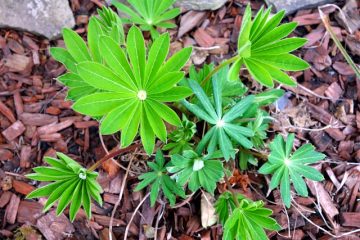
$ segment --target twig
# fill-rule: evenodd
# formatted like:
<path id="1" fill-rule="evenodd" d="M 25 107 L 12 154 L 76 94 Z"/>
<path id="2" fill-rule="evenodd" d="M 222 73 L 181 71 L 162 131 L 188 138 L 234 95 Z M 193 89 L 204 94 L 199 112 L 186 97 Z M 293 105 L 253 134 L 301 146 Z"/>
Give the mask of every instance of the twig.
<path id="1" fill-rule="evenodd" d="M 205 85 L 211 78 L 211 77 L 221 69 L 227 65 L 228 65 L 234 62 L 240 58 L 239 55 L 237 55 L 233 57 L 225 61 L 224 61 L 213 69 L 206 77 L 201 83 L 201 86 L 205 86 Z"/>
<path id="2" fill-rule="evenodd" d="M 118 199 L 113 209 L 110 220 L 109 227 L 109 239 L 112 240 L 112 235 L 113 221 L 115 213 L 122 199 L 123 193 L 126 185 L 128 173 L 129 173 L 133 159 L 135 158 L 135 155 L 132 155 L 128 164 L 125 175 L 123 179 L 121 188 Z"/>
<path id="3" fill-rule="evenodd" d="M 139 144 L 134 144 L 126 148 L 120 149 L 117 147 L 110 151 L 110 153 L 106 155 L 101 159 L 91 166 L 88 170 L 89 171 L 93 171 L 98 168 L 101 164 L 110 159 L 118 155 L 123 153 L 132 151 L 139 147 L 141 145 Z"/>
<path id="4" fill-rule="evenodd" d="M 322 10 L 323 7 L 319 7 L 318 10 L 322 21 L 326 29 L 329 33 L 334 42 L 346 60 L 356 74 L 358 79 L 360 80 L 360 70 L 349 55 L 346 51 L 344 47 L 342 45 L 340 41 L 337 37 L 330 24 L 329 18 L 328 17 Z"/>
<path id="5" fill-rule="evenodd" d="M 311 220 L 304 215 L 297 207 L 297 203 L 292 198 L 292 202 L 295 204 L 291 204 L 304 219 L 312 225 L 321 230 L 327 234 L 334 238 L 339 238 L 350 235 L 355 233 L 360 232 L 360 229 L 358 229 L 348 232 L 339 235 L 335 235 L 330 232 L 327 230 L 316 224 Z"/>
<path id="6" fill-rule="evenodd" d="M 103 148 L 107 155 L 108 153 L 109 155 L 109 151 L 106 146 L 104 142 L 103 136 L 102 136 L 100 132 L 99 133 L 99 137 L 101 144 Z M 114 158 L 109 159 L 112 161 L 118 166 L 124 170 L 127 171 L 127 168 L 125 167 L 114 159 Z M 131 173 L 136 174 L 137 174 L 136 172 L 129 170 Z"/>
<path id="7" fill-rule="evenodd" d="M 166 203 L 162 202 L 160 212 L 158 214 L 155 226 L 154 239 L 155 240 L 157 239 L 157 235 L 158 227 L 160 220 L 162 217 L 164 213 L 165 209 L 165 204 Z"/>
<path id="8" fill-rule="evenodd" d="M 124 236 L 124 240 L 127 240 L 127 236 L 129 231 L 130 226 L 136 214 L 141 206 L 148 197 L 149 197 L 150 193 L 149 191 L 138 205 L 133 213 L 127 226 L 126 227 Z"/>

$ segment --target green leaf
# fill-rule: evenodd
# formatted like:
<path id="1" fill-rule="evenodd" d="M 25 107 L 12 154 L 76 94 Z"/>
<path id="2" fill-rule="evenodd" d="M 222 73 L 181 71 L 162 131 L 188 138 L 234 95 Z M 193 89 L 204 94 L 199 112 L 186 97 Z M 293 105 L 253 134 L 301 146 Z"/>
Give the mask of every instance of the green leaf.
<path id="1" fill-rule="evenodd" d="M 90 18 L 88 26 L 88 33 L 87 38 L 90 51 L 91 49 L 93 59 L 97 62 L 101 62 L 101 58 L 100 51 L 98 43 L 99 43 L 99 38 L 102 34 L 102 31 L 101 26 L 97 19 L 95 18 Z"/>
<path id="2" fill-rule="evenodd" d="M 112 70 L 99 63 L 91 62 L 83 62 L 78 65 L 78 72 L 82 79 L 90 85 L 94 87 L 102 90 L 111 91 L 117 92 L 123 94 L 129 94 L 129 92 L 134 92 L 122 78 L 118 75 L 114 74 Z"/>
<path id="3" fill-rule="evenodd" d="M 262 240 L 266 240 L 268 239 L 264 229 L 279 231 L 281 228 L 274 219 L 270 217 L 272 211 L 263 207 L 264 205 L 262 201 L 253 202 L 249 199 L 243 199 L 239 201 L 241 206 L 236 207 L 232 207 L 232 213 L 228 217 L 224 225 L 224 232 L 223 239 L 229 240 L 232 239 Z M 257 213 L 266 213 L 265 215 L 260 215 Z"/>
<path id="4" fill-rule="evenodd" d="M 165 91 L 161 93 L 149 94 L 149 98 L 150 98 L 157 101 L 164 102 L 173 102 L 177 101 L 182 100 L 191 95 L 191 93 L 192 93 L 190 89 L 186 87 L 182 87 L 180 86 L 178 87 L 174 87 L 170 90 Z"/>
<path id="5" fill-rule="evenodd" d="M 32 191 L 26 198 L 45 197 L 49 197 L 44 207 L 44 211 L 48 211 L 58 200 L 58 204 L 56 212 L 59 216 L 64 210 L 70 203 L 70 209 L 69 213 L 71 221 L 74 221 L 75 217 L 81 206 L 83 204 L 85 210 L 90 218 L 89 212 L 91 212 L 90 204 L 92 195 L 97 202 L 102 203 L 100 194 L 102 191 L 101 187 L 96 181 L 97 173 L 88 171 L 75 161 L 62 153 L 57 153 L 59 159 L 47 158 L 44 160 L 54 167 L 39 167 L 33 169 L 38 173 L 26 175 L 30 178 L 33 178 L 40 181 L 53 182 L 45 186 Z M 89 190 L 85 189 L 87 185 L 89 186 Z M 84 196 L 84 190 L 87 195 L 87 197 Z"/>
<path id="6" fill-rule="evenodd" d="M 279 40 L 287 36 L 297 27 L 297 23 L 296 22 L 292 22 L 290 23 L 286 23 L 280 26 L 275 28 L 269 32 L 268 32 L 262 36 L 259 40 L 254 42 L 253 45 L 254 49 L 255 48 L 258 46 L 262 46 L 265 44 Z"/>
<path id="7" fill-rule="evenodd" d="M 63 32 L 63 36 L 65 44 L 68 50 L 68 51 L 71 55 L 78 63 L 91 60 L 91 57 L 89 53 L 86 45 L 83 39 L 74 31 L 70 29 L 64 27 Z"/>
<path id="8" fill-rule="evenodd" d="M 107 36 L 103 36 L 100 38 L 100 42 L 99 44 L 101 48 L 101 52 L 102 56 L 111 69 L 115 73 L 119 76 L 123 77 L 122 78 L 132 90 L 136 90 L 137 88 L 135 84 L 135 80 L 134 75 L 125 53 L 123 49 L 121 49 L 115 41 L 111 38 Z"/>
<path id="9" fill-rule="evenodd" d="M 165 158 L 159 149 L 156 153 L 155 162 L 147 162 L 148 166 L 154 170 L 143 174 L 138 177 L 142 180 L 135 189 L 135 191 L 139 191 L 145 187 L 150 186 L 151 190 L 150 189 L 151 206 L 154 206 L 160 190 L 164 193 L 165 197 L 169 200 L 171 205 L 174 205 L 175 203 L 176 196 L 185 197 L 185 193 L 182 187 L 181 187 L 172 179 L 166 174 L 165 162 Z"/>
<path id="10" fill-rule="evenodd" d="M 284 168 L 284 173 L 283 173 L 280 185 L 280 188 L 281 196 L 286 207 L 290 207 L 291 200 L 290 185 L 290 180 L 288 174 L 289 176 L 289 170 L 286 168 Z"/>
<path id="11" fill-rule="evenodd" d="M 242 26 L 239 34 L 238 41 L 238 49 L 240 49 L 249 41 L 250 33 L 252 25 L 251 16 L 251 8 L 249 3 L 246 8 L 245 12 L 242 19 Z M 243 57 L 247 57 L 249 56 L 245 56 Z"/>
<path id="12" fill-rule="evenodd" d="M 261 55 L 275 55 L 288 53 L 293 51 L 305 45 L 308 40 L 305 38 L 287 38 L 274 43 L 270 43 L 260 47 L 255 50 L 251 53 L 255 56 L 256 54 Z"/>
<path id="13" fill-rule="evenodd" d="M 62 48 L 55 47 L 51 47 L 50 49 L 50 53 L 53 58 L 59 62 L 60 62 L 65 65 L 66 68 L 70 71 L 76 73 L 77 71 L 76 64 L 77 62 L 66 49 Z"/>
<path id="14" fill-rule="evenodd" d="M 301 59 L 293 55 L 289 54 L 282 54 L 278 55 L 259 55 L 252 57 L 259 62 L 262 62 L 277 68 L 279 68 L 286 71 L 299 71 L 304 70 L 310 67 L 308 63 Z"/>
<path id="15" fill-rule="evenodd" d="M 178 116 L 173 110 L 164 104 L 158 102 L 153 100 L 149 100 L 148 103 L 159 115 L 159 116 L 167 122 L 173 125 L 178 126 L 181 124 L 180 118 Z"/>
<path id="16" fill-rule="evenodd" d="M 151 48 L 149 52 L 145 73 L 146 78 L 145 81 L 144 85 L 146 85 L 148 81 L 151 83 L 156 75 L 161 66 L 165 60 L 168 54 L 168 52 L 170 45 L 170 37 L 168 33 L 165 33 L 156 39 Z"/>
<path id="17" fill-rule="evenodd" d="M 191 151 L 184 151 L 182 155 L 175 154 L 171 156 L 171 162 L 173 166 L 167 168 L 170 173 L 175 173 L 176 178 L 178 183 L 183 187 L 187 182 L 190 190 L 194 192 L 195 191 L 202 187 L 208 192 L 212 194 L 216 188 L 216 184 L 223 176 L 223 166 L 221 161 L 213 159 L 209 159 L 190 150 Z"/>
<path id="18" fill-rule="evenodd" d="M 254 102 L 260 105 L 261 106 L 265 106 L 270 104 L 276 101 L 281 97 L 284 95 L 285 91 L 281 89 L 270 89 L 272 90 L 265 91 L 255 95 Z"/>
<path id="19" fill-rule="evenodd" d="M 157 113 L 150 105 L 145 103 L 144 106 L 145 111 L 149 122 L 151 127 L 158 138 L 164 142 L 166 142 L 167 134 L 165 125 L 162 120 Z"/>
<path id="20" fill-rule="evenodd" d="M 269 87 L 273 87 L 274 86 L 271 75 L 270 74 L 267 70 L 255 61 L 254 60 L 246 59 L 244 62 L 252 77 L 257 81 L 264 85 Z"/>
<path id="21" fill-rule="evenodd" d="M 82 194 L 82 185 L 85 184 L 81 181 L 77 186 L 73 193 L 72 200 L 72 202 L 70 206 L 70 210 L 69 213 L 70 217 L 70 221 L 73 222 L 75 219 L 76 215 L 80 208 L 81 207 L 82 199 L 81 192 Z"/>
<path id="22" fill-rule="evenodd" d="M 116 108 L 120 107 L 124 108 L 128 103 L 133 102 L 131 99 L 135 94 L 131 92 L 122 94 L 107 92 L 103 92 L 101 93 L 96 93 L 83 97 L 77 101 L 75 103 L 72 107 L 76 111 L 86 115 L 93 116 L 102 116 L 110 112 Z"/>
<path id="23" fill-rule="evenodd" d="M 137 107 L 139 103 L 133 100 L 128 100 L 130 101 L 124 102 L 123 101 L 120 107 L 118 103 L 118 107 L 112 109 L 101 122 L 100 131 L 101 133 L 106 135 L 115 133 L 116 132 L 125 127 L 127 122 L 129 121 L 129 117 L 131 113 L 133 113 L 134 109 L 137 109 Z"/>
<path id="24" fill-rule="evenodd" d="M 145 44 L 143 36 L 141 32 L 138 28 L 134 26 L 130 28 L 127 38 L 127 50 L 133 70 L 136 81 L 136 86 L 140 89 L 144 87 L 146 83 L 145 78 L 145 73 L 146 55 Z"/>
<path id="25" fill-rule="evenodd" d="M 179 71 L 182 67 L 186 66 L 185 65 L 188 61 L 190 57 L 192 52 L 192 48 L 191 47 L 187 47 L 177 52 L 168 60 L 166 62 L 159 70 L 157 77 L 163 76 L 165 73 Z"/>

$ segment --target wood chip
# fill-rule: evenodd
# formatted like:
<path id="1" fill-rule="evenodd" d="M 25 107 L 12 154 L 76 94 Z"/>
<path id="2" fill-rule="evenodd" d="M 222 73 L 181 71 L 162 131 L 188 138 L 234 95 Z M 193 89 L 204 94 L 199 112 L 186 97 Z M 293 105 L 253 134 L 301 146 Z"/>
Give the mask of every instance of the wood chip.
<path id="1" fill-rule="evenodd" d="M 342 96 L 343 92 L 343 91 L 340 86 L 336 81 L 329 86 L 325 92 L 325 95 L 331 98 L 333 102 L 335 102 Z"/>
<path id="2" fill-rule="evenodd" d="M 39 134 L 40 135 L 44 135 L 49 134 L 56 133 L 62 130 L 71 126 L 74 122 L 74 120 L 69 119 L 71 120 L 66 120 L 62 122 L 58 123 L 52 123 L 38 128 L 37 130 Z"/>
<path id="3" fill-rule="evenodd" d="M 73 226 L 66 216 L 63 214 L 59 215 L 61 216 L 56 216 L 56 212 L 57 211 L 53 210 L 49 212 L 49 213 L 42 217 L 37 220 L 36 225 L 36 226 L 39 230 L 44 236 L 47 240 L 56 240 L 63 239 L 69 234 L 73 233 L 75 230 Z"/>
<path id="4" fill-rule="evenodd" d="M 35 187 L 25 182 L 16 180 L 13 180 L 13 187 L 15 190 L 15 191 L 24 195 L 27 195 L 35 189 Z"/>
<path id="5" fill-rule="evenodd" d="M 96 222 L 101 225 L 104 226 L 109 227 L 110 223 L 110 217 L 102 215 L 93 214 L 93 216 Z M 119 227 L 120 226 L 126 226 L 126 224 L 123 220 L 114 218 L 113 221 L 113 226 Z"/>
<path id="6" fill-rule="evenodd" d="M 333 218 L 340 213 L 334 204 L 329 194 L 325 189 L 322 183 L 320 182 L 316 182 L 309 180 L 306 181 L 306 182 L 311 192 L 315 197 L 316 195 L 319 202 L 319 203 L 323 209 L 323 211 L 327 214 L 330 219 L 335 219 Z"/>
<path id="7" fill-rule="evenodd" d="M 214 45 L 215 43 L 215 39 L 210 36 L 204 29 L 200 28 L 195 31 L 194 36 L 195 41 L 202 47 L 210 47 Z"/>
<path id="8" fill-rule="evenodd" d="M 38 126 L 42 126 L 47 125 L 53 123 L 57 123 L 58 121 L 58 117 L 45 114 L 35 113 L 25 113 L 25 112 L 20 115 L 20 119 L 25 125 Z"/>
<path id="9" fill-rule="evenodd" d="M 8 67 L 10 71 L 15 72 L 28 72 L 30 69 L 30 72 L 33 64 L 32 58 L 17 54 L 13 54 L 5 58 L 5 63 L 4 65 Z"/>
<path id="10" fill-rule="evenodd" d="M 16 194 L 12 194 L 9 204 L 8 204 L 5 212 L 6 220 L 8 223 L 13 224 L 15 223 L 17 214 L 20 201 L 20 199 Z"/>
<path id="11" fill-rule="evenodd" d="M 0 197 L 0 208 L 2 208 L 7 205 L 10 200 L 12 196 L 12 193 L 8 191 L 6 191 L 2 193 Z"/>
<path id="12" fill-rule="evenodd" d="M 183 35 L 191 30 L 195 27 L 200 23 L 201 23 L 206 16 L 207 13 L 204 11 L 189 11 L 181 17 L 180 24 L 178 32 L 178 38 L 181 38 Z"/>
<path id="13" fill-rule="evenodd" d="M 23 145 L 21 148 L 20 157 L 20 167 L 24 168 L 28 168 L 30 167 L 31 159 L 30 161 L 31 153 L 31 147 L 27 145 Z"/>
<path id="14" fill-rule="evenodd" d="M 16 122 L 12 124 L 12 125 L 2 132 L 3 136 L 10 142 L 12 141 L 22 134 L 26 129 L 25 127 L 21 121 L 16 121 Z"/>
<path id="15" fill-rule="evenodd" d="M 343 226 L 352 227 L 360 228 L 360 212 L 344 212 L 340 214 L 340 219 Z"/>
<path id="16" fill-rule="evenodd" d="M 12 111 L 1 101 L 0 102 L 0 113 L 2 114 L 13 123 L 17 120 L 16 119 Z"/>
<path id="17" fill-rule="evenodd" d="M 13 158 L 13 154 L 10 150 L 4 149 L 0 149 L 0 161 L 2 161 L 9 160 Z"/>
<path id="18" fill-rule="evenodd" d="M 20 202 L 18 211 L 17 220 L 20 223 L 25 223 L 29 222 L 34 225 L 35 225 L 38 218 L 43 215 L 43 204 L 42 206 L 39 202 L 29 201 L 24 200 Z"/>

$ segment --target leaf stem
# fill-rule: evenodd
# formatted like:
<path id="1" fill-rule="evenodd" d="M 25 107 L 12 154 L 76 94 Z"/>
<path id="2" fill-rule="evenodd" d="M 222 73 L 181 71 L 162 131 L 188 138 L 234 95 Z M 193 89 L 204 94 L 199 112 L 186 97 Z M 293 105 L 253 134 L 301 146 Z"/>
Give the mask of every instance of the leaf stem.
<path id="1" fill-rule="evenodd" d="M 98 161 L 91 166 L 91 167 L 87 170 L 91 172 L 95 170 L 100 166 L 106 161 L 118 155 L 123 153 L 132 151 L 139 147 L 141 145 L 139 144 L 134 144 L 126 148 L 120 149 L 122 148 L 117 148 L 117 147 L 113 149 L 106 155 Z"/>
<path id="2" fill-rule="evenodd" d="M 354 71 L 359 79 L 360 79 L 360 70 L 356 65 L 345 49 L 342 45 L 340 41 L 337 37 L 330 24 L 328 16 L 324 14 L 324 12 L 319 7 L 319 11 L 321 19 L 326 29 L 329 33 L 334 42 L 339 49 L 342 54 L 351 67 Z"/>
<path id="3" fill-rule="evenodd" d="M 226 173 L 225 172 L 224 179 L 228 189 L 232 195 L 232 197 L 236 206 L 236 207 L 240 207 L 240 204 L 238 200 L 235 192 L 231 185 L 227 176 L 226 177 Z"/>
<path id="4" fill-rule="evenodd" d="M 228 65 L 234 62 L 240 58 L 240 57 L 241 56 L 237 55 L 233 57 L 225 61 L 224 61 L 213 69 L 206 77 L 201 83 L 201 86 L 205 86 L 205 85 L 211 78 L 211 77 L 221 69 L 227 65 Z"/>

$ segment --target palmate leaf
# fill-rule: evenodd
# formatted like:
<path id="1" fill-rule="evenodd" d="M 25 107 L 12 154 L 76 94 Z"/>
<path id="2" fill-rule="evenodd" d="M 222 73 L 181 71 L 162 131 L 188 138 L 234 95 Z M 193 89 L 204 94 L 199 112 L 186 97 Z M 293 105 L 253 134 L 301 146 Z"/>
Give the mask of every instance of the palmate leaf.
<path id="1" fill-rule="evenodd" d="M 269 87 L 274 87 L 274 81 L 290 86 L 295 86 L 296 82 L 283 71 L 300 71 L 308 68 L 309 64 L 303 60 L 289 53 L 306 44 L 307 40 L 304 38 L 286 38 L 298 25 L 294 22 L 279 25 L 285 14 L 285 10 L 281 11 L 270 18 L 271 7 L 265 11 L 262 7 L 253 20 L 251 19 L 251 9 L 249 4 L 244 14 L 241 29 L 238 40 L 238 58 L 232 66 L 229 72 L 229 77 L 233 80 L 238 79 L 238 74 L 242 65 L 244 64 L 253 78 L 260 83 Z"/>
<path id="2" fill-rule="evenodd" d="M 145 31 L 150 31 L 152 38 L 155 39 L 161 35 L 155 30 L 159 27 L 164 28 L 173 28 L 177 26 L 174 23 L 168 22 L 178 16 L 181 12 L 179 8 L 174 8 L 170 9 L 175 2 L 175 0 L 127 0 L 128 4 L 132 7 L 130 7 L 116 0 L 111 1 L 116 7 L 119 11 L 129 16 L 129 18 L 122 19 L 124 23 L 132 23 L 140 26 L 141 29 Z"/>
<path id="3" fill-rule="evenodd" d="M 184 73 L 180 71 L 189 59 L 191 52 L 191 48 L 185 48 L 165 61 L 170 48 L 170 38 L 167 32 L 155 40 L 151 48 L 147 52 L 142 32 L 135 26 L 129 30 L 127 38 L 127 49 L 126 53 L 111 37 L 103 36 L 100 39 L 101 56 L 106 63 L 99 63 L 92 61 L 80 62 L 77 67 L 78 74 L 85 82 L 100 92 L 85 96 L 74 103 L 73 109 L 83 114 L 95 117 L 103 117 L 100 127 L 101 134 L 113 134 L 121 129 L 121 145 L 125 147 L 130 145 L 139 131 L 144 148 L 149 155 L 154 151 L 155 136 L 166 143 L 167 134 L 164 121 L 176 126 L 181 126 L 181 121 L 177 114 L 164 103 L 178 101 L 183 99 L 191 94 L 191 90 L 186 87 L 175 85 L 183 78 Z"/>
<path id="4" fill-rule="evenodd" d="M 82 205 L 88 218 L 91 218 L 90 200 L 92 198 L 101 205 L 103 204 L 101 196 L 102 190 L 101 186 L 97 183 L 96 179 L 98 175 L 96 172 L 89 172 L 78 163 L 62 153 L 57 153 L 58 159 L 47 157 L 43 159 L 51 166 L 43 167 L 37 167 L 33 169 L 35 173 L 25 175 L 30 179 L 40 181 L 53 182 L 45 186 L 37 189 L 27 195 L 27 199 L 43 197 L 49 197 L 44 207 L 44 211 L 48 211 L 57 201 L 58 203 L 56 212 L 59 216 L 66 208 L 70 204 L 69 216 L 71 221 L 74 221 L 77 213 Z"/>
<path id="5" fill-rule="evenodd" d="M 220 149 L 225 159 L 228 160 L 235 157 L 235 153 L 232 140 L 238 144 L 246 148 L 251 148 L 254 144 L 247 138 L 254 136 L 253 131 L 247 127 L 241 126 L 234 122 L 236 120 L 240 118 L 251 105 L 254 100 L 254 96 L 247 96 L 238 102 L 226 112 L 223 108 L 222 101 L 221 83 L 216 77 L 212 79 L 213 99 L 213 104 L 199 84 L 193 80 L 189 80 L 189 85 L 198 99 L 199 103 L 198 105 L 192 104 L 185 100 L 182 101 L 183 105 L 190 111 L 199 118 L 209 123 L 212 127 L 201 140 L 197 148 L 197 152 L 201 153 L 206 146 L 209 153 L 213 153 L 215 150 Z"/>
<path id="6" fill-rule="evenodd" d="M 124 33 L 122 24 L 120 19 L 115 12 L 114 12 L 109 8 L 104 7 L 98 10 L 99 16 L 92 16 L 89 21 L 87 38 L 88 42 L 88 46 L 79 34 L 72 30 L 67 28 L 63 29 L 63 36 L 66 47 L 66 49 L 57 47 L 50 48 L 50 52 L 53 58 L 63 64 L 69 72 L 59 77 L 58 80 L 69 89 L 67 98 L 75 101 L 82 97 L 97 91 L 94 87 L 85 82 L 78 74 L 77 65 L 82 62 L 89 61 L 102 62 L 102 58 L 100 54 L 100 50 L 98 45 L 100 37 L 103 35 L 110 37 L 119 45 L 124 43 Z"/>
<path id="7" fill-rule="evenodd" d="M 188 184 L 189 189 L 194 192 L 198 190 L 201 187 L 205 189 L 209 193 L 213 194 L 216 187 L 216 183 L 223 177 L 224 173 L 223 169 L 223 165 L 221 161 L 216 159 L 223 157 L 222 156 L 221 152 L 216 152 L 212 154 L 205 155 L 200 155 L 195 152 L 191 150 L 185 150 L 182 155 L 176 154 L 171 156 L 171 165 L 167 167 L 168 172 L 175 174 L 176 180 L 181 186 Z"/>
<path id="8" fill-rule="evenodd" d="M 176 196 L 181 196 L 179 197 L 185 198 L 185 193 L 182 187 L 171 178 L 167 174 L 164 157 L 161 151 L 158 150 L 155 158 L 155 162 L 147 162 L 148 166 L 153 170 L 139 176 L 139 179 L 142 180 L 135 189 L 135 191 L 139 191 L 145 187 L 150 186 L 150 196 L 151 206 L 154 206 L 160 192 L 161 190 L 164 195 L 169 201 L 171 205 L 174 205 L 176 200 Z"/>
<path id="9" fill-rule="evenodd" d="M 315 169 L 307 165 L 310 164 L 315 163 L 325 158 L 326 155 L 316 152 L 311 144 L 306 144 L 302 146 L 293 153 L 292 154 L 293 143 L 295 135 L 290 133 L 286 141 L 286 143 L 281 135 L 277 135 L 273 142 L 270 145 L 271 154 L 269 155 L 268 162 L 263 165 L 259 170 L 260 173 L 265 174 L 273 174 L 269 188 L 273 189 L 280 185 L 281 196 L 286 206 L 290 207 L 291 198 L 290 191 L 290 182 L 292 182 L 296 192 L 302 196 L 307 197 L 308 193 L 306 185 L 302 177 L 304 177 L 314 181 L 322 181 L 324 178 L 322 174 Z"/>
<path id="10" fill-rule="evenodd" d="M 281 227 L 277 223 L 275 219 L 271 218 L 272 211 L 264 207 L 264 203 L 262 201 L 258 201 L 254 202 L 249 199 L 242 197 L 237 196 L 240 200 L 239 202 L 240 206 L 236 207 L 229 193 L 225 192 L 224 196 L 219 198 L 219 200 L 216 204 L 216 210 L 219 215 L 221 222 L 225 222 L 224 229 L 223 240 L 231 240 L 235 239 L 240 240 L 267 240 L 268 238 L 266 234 L 264 229 L 275 231 L 281 230 Z"/>

